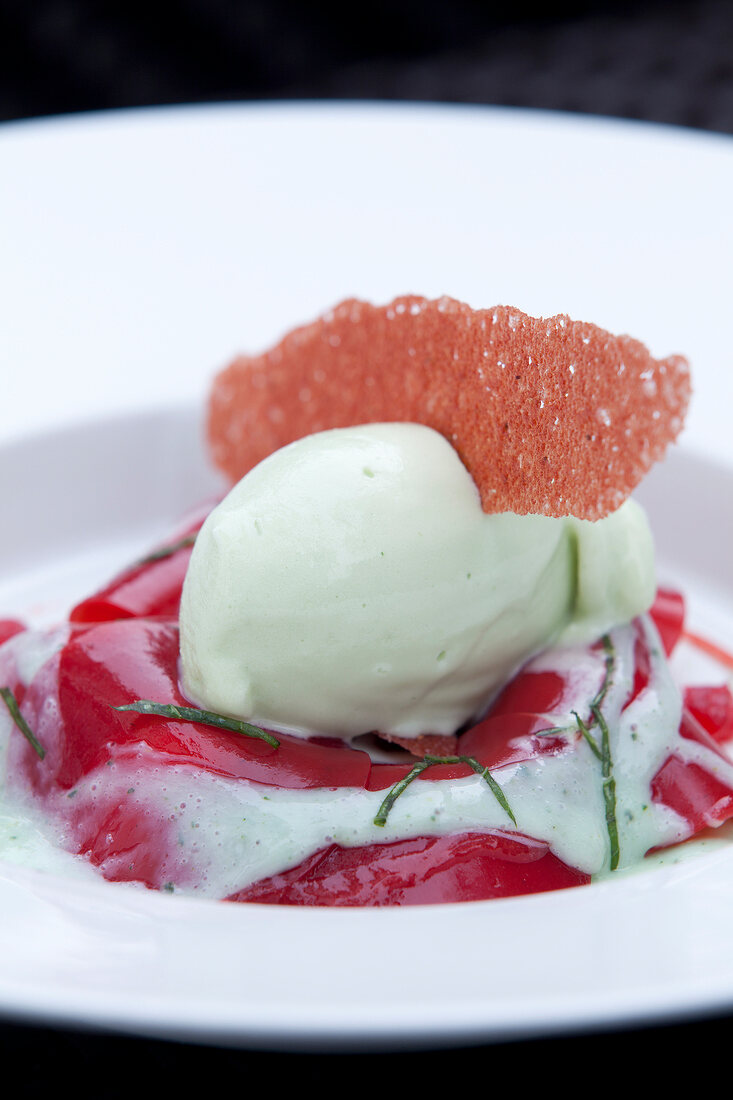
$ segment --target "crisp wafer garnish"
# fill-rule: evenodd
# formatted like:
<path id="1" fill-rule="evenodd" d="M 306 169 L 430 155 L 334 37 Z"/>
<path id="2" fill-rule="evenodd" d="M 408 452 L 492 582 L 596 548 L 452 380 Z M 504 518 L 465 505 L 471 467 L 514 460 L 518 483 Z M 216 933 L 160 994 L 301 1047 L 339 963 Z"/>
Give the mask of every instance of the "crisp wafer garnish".
<path id="1" fill-rule="evenodd" d="M 275 450 L 299 438 L 326 429 L 390 421 L 420 422 L 440 432 L 455 448 L 476 483 L 485 512 L 531 513 L 597 519 L 617 509 L 681 430 L 690 395 L 689 365 L 680 355 L 656 361 L 640 342 L 564 316 L 536 319 L 508 306 L 477 310 L 448 297 L 434 300 L 408 295 L 381 307 L 348 299 L 310 325 L 293 330 L 273 349 L 259 356 L 238 358 L 216 377 L 210 399 L 208 429 L 214 462 L 234 481 Z"/>
<path id="2" fill-rule="evenodd" d="M 379 733 L 378 737 L 382 740 L 399 746 L 418 758 L 428 755 L 440 756 L 453 755 L 458 751 L 458 737 L 454 734 L 421 734 L 415 737 L 403 737 L 395 735 Z"/>

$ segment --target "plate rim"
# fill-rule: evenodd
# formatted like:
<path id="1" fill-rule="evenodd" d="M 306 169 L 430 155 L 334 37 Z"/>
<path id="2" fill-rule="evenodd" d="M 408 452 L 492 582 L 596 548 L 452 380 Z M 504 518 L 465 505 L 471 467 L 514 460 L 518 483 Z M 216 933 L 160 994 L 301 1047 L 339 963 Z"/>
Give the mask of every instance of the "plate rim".
<path id="1" fill-rule="evenodd" d="M 9 121 L 0 126 L 0 152 L 4 136 L 22 131 L 42 138 L 52 128 L 98 126 L 117 121 L 133 124 L 143 119 L 165 121 L 192 112 L 202 117 L 218 113 L 253 115 L 265 111 L 282 117 L 296 110 L 300 117 L 333 115 L 356 111 L 362 115 L 419 113 L 444 118 L 463 116 L 512 119 L 521 116 L 545 124 L 559 123 L 577 131 L 586 127 L 647 135 L 651 130 L 674 139 L 724 148 L 733 155 L 733 137 L 666 124 L 550 110 L 470 104 L 368 100 L 262 101 L 182 104 L 75 113 Z M 142 1023 L 132 1020 L 123 1007 L 104 1026 L 137 1034 L 155 1034 L 209 1042 L 220 1042 L 293 1049 L 293 1044 L 310 1046 L 375 1045 L 384 1050 L 389 1037 L 355 1024 L 346 1035 L 337 1036 L 332 1019 L 321 1022 L 315 1030 L 292 1029 L 288 1035 L 274 1035 L 272 1025 L 258 1029 L 252 1021 L 238 1029 L 236 1034 L 221 1032 L 222 1021 L 180 1020 L 172 1030 L 161 1020 Z M 477 1025 L 472 1037 L 466 1035 L 465 1021 L 450 1028 L 443 1019 L 432 1026 L 421 1023 L 419 1036 L 405 1022 L 398 1046 L 429 1043 L 485 1042 L 550 1034 L 567 1034 L 588 1028 L 588 1017 L 571 1019 L 537 1019 L 533 1028 L 515 1026 L 502 1031 Z M 649 1020 L 649 1007 L 637 1006 L 622 1005 L 609 1017 L 608 1004 L 591 1025 L 593 1031 L 611 1025 Z M 733 986 L 697 990 L 697 1004 L 693 1011 L 702 1016 L 733 1005 Z M 664 1019 L 690 1018 L 690 1004 L 686 998 L 685 1004 L 665 1005 Z M 7 1005 L 4 980 L 0 979 L 0 1012 L 25 1011 L 17 1005 Z M 44 438 L 52 431 L 62 435 L 73 428 L 55 425 L 52 429 L 37 427 L 35 437 Z M 82 1004 L 72 1022 L 77 1026 L 96 1026 L 86 1018 Z M 728 465 L 689 447 L 692 452 L 730 472 Z M 49 1019 L 44 1008 L 41 1015 L 28 1006 L 29 1020 Z M 99 418 L 81 418 L 77 430 L 99 422 Z M 0 451 L 24 441 L 26 437 L 1 442 Z M 70 1022 L 70 1016 L 60 1007 L 56 1022 Z M 498 902 L 464 903 L 481 907 L 502 905 Z M 194 900 L 194 905 L 218 905 L 222 903 Z M 164 411 L 162 407 L 147 409 L 152 416 Z M 134 412 L 122 412 L 120 419 L 138 415 Z M 104 891 L 118 889 L 107 884 L 99 884 Z M 655 1002 L 656 1019 L 660 1019 L 660 1006 Z M 0 880 L 8 865 L 0 865 Z"/>

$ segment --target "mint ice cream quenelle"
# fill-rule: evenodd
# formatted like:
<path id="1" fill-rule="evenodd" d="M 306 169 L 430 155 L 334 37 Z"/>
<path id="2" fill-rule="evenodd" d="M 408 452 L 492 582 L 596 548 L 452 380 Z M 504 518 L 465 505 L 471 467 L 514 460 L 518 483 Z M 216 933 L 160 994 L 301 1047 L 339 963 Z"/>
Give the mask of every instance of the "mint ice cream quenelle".
<path id="1" fill-rule="evenodd" d="M 277 730 L 350 739 L 373 730 L 407 739 L 424 734 L 451 734 L 481 715 L 497 692 L 529 657 L 551 644 L 587 642 L 650 608 L 655 589 L 652 539 L 644 513 L 632 499 L 598 522 L 546 516 L 484 513 L 475 484 L 450 444 L 432 429 L 413 423 L 386 423 L 327 431 L 302 438 L 269 456 L 245 476 L 210 515 L 197 538 L 183 590 L 180 616 L 182 680 L 186 695 L 199 706 Z"/>

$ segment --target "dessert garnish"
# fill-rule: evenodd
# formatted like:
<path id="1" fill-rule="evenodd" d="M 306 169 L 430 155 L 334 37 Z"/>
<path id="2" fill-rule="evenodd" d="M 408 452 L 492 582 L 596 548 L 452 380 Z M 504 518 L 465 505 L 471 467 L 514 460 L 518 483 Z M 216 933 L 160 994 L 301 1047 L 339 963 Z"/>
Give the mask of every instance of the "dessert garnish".
<path id="1" fill-rule="evenodd" d="M 45 751 L 23 716 L 20 709 L 17 699 L 11 689 L 7 687 L 0 687 L 0 694 L 8 710 L 15 725 L 20 731 L 31 746 L 38 757 L 42 760 L 45 756 Z"/>
<path id="2" fill-rule="evenodd" d="M 515 826 L 517 825 L 516 819 L 502 790 L 488 768 L 471 756 L 460 755 L 440 756 L 425 754 L 421 760 L 414 764 L 408 774 L 399 780 L 387 793 L 374 819 L 374 824 L 381 827 L 386 825 L 389 813 L 398 797 L 403 793 L 406 788 L 428 768 L 435 765 L 448 765 L 465 764 L 484 779 L 500 805 Z"/>
<path id="3" fill-rule="evenodd" d="M 208 431 L 213 460 L 235 482 L 270 453 L 303 436 L 333 428 L 390 421 L 418 422 L 438 430 L 452 445 L 477 484 L 485 512 L 568 516 L 594 520 L 609 514 L 622 503 L 681 430 L 690 395 L 688 362 L 678 354 L 655 360 L 640 342 L 567 317 L 534 318 L 508 305 L 476 310 L 447 296 L 434 300 L 405 295 L 382 307 L 356 300 L 346 300 L 312 323 L 292 331 L 277 345 L 260 355 L 237 357 L 215 380 L 209 404 Z"/>
<path id="4" fill-rule="evenodd" d="M 131 711 L 146 715 L 154 715 L 178 721 L 194 722 L 237 733 L 266 742 L 276 749 L 280 742 L 270 733 L 249 723 L 199 708 L 187 707 L 161 703 L 149 700 L 135 700 L 134 702 L 113 707 L 113 709 L 120 711 Z"/>

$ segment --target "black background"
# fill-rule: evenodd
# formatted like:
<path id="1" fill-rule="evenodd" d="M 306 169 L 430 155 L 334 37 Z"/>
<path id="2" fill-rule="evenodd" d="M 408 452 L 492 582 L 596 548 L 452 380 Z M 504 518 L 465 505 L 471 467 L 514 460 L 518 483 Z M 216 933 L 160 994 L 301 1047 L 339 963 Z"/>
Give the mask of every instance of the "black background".
<path id="1" fill-rule="evenodd" d="M 161 0 L 142 3 L 137 0 L 0 0 L 0 120 L 121 107 L 229 100 L 346 98 L 468 102 L 547 108 L 657 121 L 733 134 L 733 2 L 728 0 L 617 2 L 557 0 L 543 5 L 455 0 L 441 4 L 408 0 L 310 4 L 287 0 Z M 6 1022 L 0 1025 L 0 1046 L 6 1075 L 20 1075 L 10 1090 L 17 1096 L 37 1096 L 68 1087 L 77 1095 L 104 1098 L 128 1097 L 138 1091 L 190 1095 L 219 1092 L 318 1089 L 339 1095 L 363 1088 L 368 1096 L 467 1091 L 612 1091 L 616 1094 L 674 1085 L 678 1073 L 695 1072 L 699 1088 L 716 1087 L 733 1030 L 733 1016 L 445 1051 L 306 1053 L 233 1050 Z"/>
<path id="2" fill-rule="evenodd" d="M 558 109 L 644 119 L 733 133 L 733 4 L 728 0 L 549 0 L 544 4 L 506 0 L 382 0 L 311 3 L 285 0 L 0 0 L 0 120 L 64 112 L 171 103 L 272 98 L 377 98 L 486 103 Z"/>

